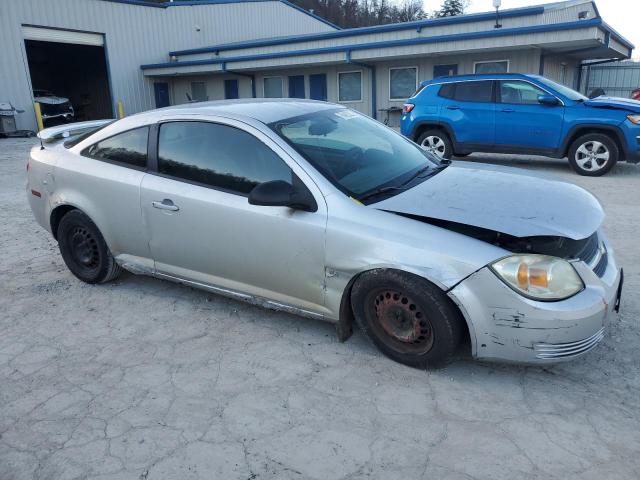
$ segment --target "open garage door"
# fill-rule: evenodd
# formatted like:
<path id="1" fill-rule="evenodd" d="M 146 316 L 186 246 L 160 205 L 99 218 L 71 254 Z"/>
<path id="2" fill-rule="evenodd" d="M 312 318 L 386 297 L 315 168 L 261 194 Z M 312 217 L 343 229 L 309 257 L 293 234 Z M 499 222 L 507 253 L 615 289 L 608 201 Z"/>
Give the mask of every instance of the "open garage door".
<path id="1" fill-rule="evenodd" d="M 66 121 L 78 121 L 114 118 L 104 46 L 104 36 L 100 34 L 27 26 L 22 26 L 31 83 L 35 97 L 42 98 L 41 104 L 47 125 L 57 124 Z"/>

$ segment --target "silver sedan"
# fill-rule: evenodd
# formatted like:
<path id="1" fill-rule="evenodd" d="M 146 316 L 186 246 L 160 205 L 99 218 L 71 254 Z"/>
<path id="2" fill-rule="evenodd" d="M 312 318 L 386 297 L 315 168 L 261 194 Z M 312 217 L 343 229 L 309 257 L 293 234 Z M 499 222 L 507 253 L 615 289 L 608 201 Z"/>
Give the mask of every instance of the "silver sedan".
<path id="1" fill-rule="evenodd" d="M 36 220 L 57 239 L 63 259 L 72 273 L 84 282 L 99 283 L 115 279 L 122 269 L 178 282 L 264 306 L 333 322 L 342 341 L 349 338 L 353 320 L 380 350 L 394 360 L 416 367 L 440 365 L 452 358 L 465 336 L 475 358 L 530 363 L 547 363 L 573 358 L 594 348 L 604 336 L 608 318 L 618 309 L 623 276 L 601 227 L 605 215 L 595 197 L 575 185 L 510 169 L 462 162 L 444 163 L 373 119 L 338 105 L 299 100 L 246 101 L 191 104 L 143 113 L 114 122 L 90 122 L 51 128 L 40 133 L 43 144 L 30 151 L 27 193 Z"/>

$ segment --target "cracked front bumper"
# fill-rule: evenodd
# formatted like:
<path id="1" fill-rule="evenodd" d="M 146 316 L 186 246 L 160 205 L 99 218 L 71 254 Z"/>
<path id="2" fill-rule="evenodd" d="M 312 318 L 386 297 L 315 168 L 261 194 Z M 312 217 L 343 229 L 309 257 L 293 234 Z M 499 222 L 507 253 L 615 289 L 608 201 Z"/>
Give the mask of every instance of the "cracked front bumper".
<path id="1" fill-rule="evenodd" d="M 616 264 L 612 249 L 604 241 L 608 251 L 608 265 L 601 278 L 582 261 L 573 264 L 585 283 L 585 289 L 569 299 L 555 302 L 540 302 L 523 297 L 507 286 L 488 268 L 483 268 L 462 282 L 450 291 L 449 295 L 460 308 L 468 323 L 474 357 L 479 359 L 536 364 L 553 363 L 569 360 L 586 353 L 597 346 L 604 337 L 608 321 L 615 313 L 621 279 L 621 273 Z"/>

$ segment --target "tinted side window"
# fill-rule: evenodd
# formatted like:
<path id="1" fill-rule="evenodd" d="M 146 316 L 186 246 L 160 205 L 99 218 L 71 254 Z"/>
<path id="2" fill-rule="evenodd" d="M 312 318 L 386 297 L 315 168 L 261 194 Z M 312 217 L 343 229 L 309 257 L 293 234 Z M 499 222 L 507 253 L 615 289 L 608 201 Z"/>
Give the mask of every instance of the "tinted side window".
<path id="1" fill-rule="evenodd" d="M 158 152 L 158 171 L 163 174 L 194 182 L 208 185 L 241 194 L 247 194 L 259 183 L 276 180 L 282 180 L 292 183 L 292 172 L 283 160 L 274 152 L 254 136 L 237 128 L 213 123 L 197 122 L 172 122 L 160 125 Z"/>
<path id="2" fill-rule="evenodd" d="M 452 99 L 454 98 L 455 88 L 455 83 L 446 83 L 448 84 L 443 84 L 440 89 L 438 95 L 445 98 Z"/>
<path id="3" fill-rule="evenodd" d="M 501 103 L 520 104 L 539 104 L 538 100 L 538 96 L 543 95 L 547 95 L 547 93 L 541 89 L 527 82 L 521 81 L 500 81 L 500 97 Z"/>
<path id="4" fill-rule="evenodd" d="M 458 101 L 473 102 L 481 102 L 485 103 L 492 102 L 492 89 L 493 81 L 470 81 L 468 82 L 461 82 L 456 84 L 454 99 Z"/>
<path id="5" fill-rule="evenodd" d="M 84 149 L 80 154 L 96 159 L 121 163 L 139 168 L 146 168 L 147 158 L 148 127 L 142 127 L 119 134 L 103 140 Z"/>

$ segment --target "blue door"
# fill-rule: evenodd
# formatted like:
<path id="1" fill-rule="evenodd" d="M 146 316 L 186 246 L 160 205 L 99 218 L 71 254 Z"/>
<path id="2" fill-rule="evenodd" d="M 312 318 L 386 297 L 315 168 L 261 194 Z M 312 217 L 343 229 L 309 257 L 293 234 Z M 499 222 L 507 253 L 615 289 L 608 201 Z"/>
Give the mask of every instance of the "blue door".
<path id="1" fill-rule="evenodd" d="M 169 91 L 169 86 L 167 82 L 154 82 L 154 92 L 156 108 L 160 108 L 170 106 Z"/>
<path id="2" fill-rule="evenodd" d="M 304 75 L 297 75 L 293 76 L 289 76 L 289 98 L 305 98 L 305 88 Z"/>
<path id="3" fill-rule="evenodd" d="M 467 81 L 444 84 L 438 95 L 444 98 L 440 108 L 440 116 L 453 130 L 457 143 L 471 145 L 484 145 L 493 146 L 495 139 L 496 105 L 494 101 L 494 82 L 490 80 Z"/>
<path id="4" fill-rule="evenodd" d="M 529 82 L 514 79 L 500 81 L 497 94 L 496 123 L 496 145 L 504 147 L 532 147 L 538 150 L 552 150 L 559 147 L 564 119 L 565 108 L 559 101 L 557 105 L 544 105 L 539 103 L 538 96 L 549 94 L 547 92 Z"/>
<path id="5" fill-rule="evenodd" d="M 238 80 L 236 79 L 229 79 L 224 82 L 225 95 L 225 99 L 238 99 L 239 95 Z"/>
<path id="6" fill-rule="evenodd" d="M 444 64 L 442 65 L 434 65 L 433 70 L 433 77 L 434 79 L 447 76 L 453 76 L 458 74 L 458 64 Z"/>
<path id="7" fill-rule="evenodd" d="M 327 101 L 327 79 L 326 74 L 314 74 L 309 76 L 310 90 L 310 98 L 314 100 Z"/>

